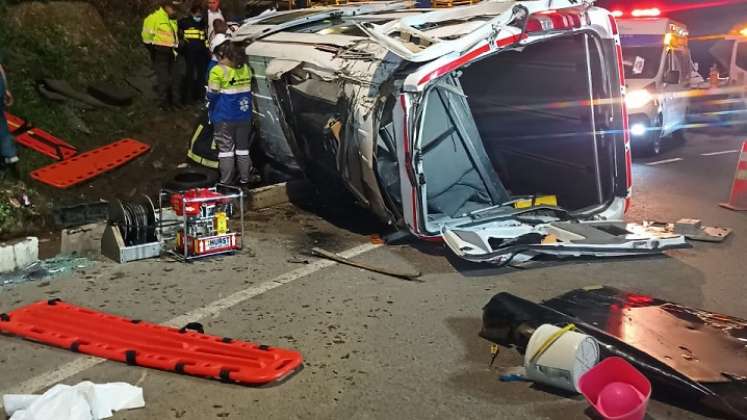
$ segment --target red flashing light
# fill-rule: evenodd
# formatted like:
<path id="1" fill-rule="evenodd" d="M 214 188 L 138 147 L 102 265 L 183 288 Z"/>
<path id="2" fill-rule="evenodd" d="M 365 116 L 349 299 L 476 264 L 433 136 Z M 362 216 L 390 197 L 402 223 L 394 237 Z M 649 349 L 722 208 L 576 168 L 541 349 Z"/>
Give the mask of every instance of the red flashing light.
<path id="1" fill-rule="evenodd" d="M 658 8 L 648 8 L 646 9 L 635 9 L 631 12 L 631 16 L 636 17 L 657 17 L 661 15 L 661 10 Z"/>
<path id="2" fill-rule="evenodd" d="M 621 10 L 613 10 L 611 13 L 612 16 L 616 18 L 619 18 L 623 16 L 624 14 L 625 13 Z"/>

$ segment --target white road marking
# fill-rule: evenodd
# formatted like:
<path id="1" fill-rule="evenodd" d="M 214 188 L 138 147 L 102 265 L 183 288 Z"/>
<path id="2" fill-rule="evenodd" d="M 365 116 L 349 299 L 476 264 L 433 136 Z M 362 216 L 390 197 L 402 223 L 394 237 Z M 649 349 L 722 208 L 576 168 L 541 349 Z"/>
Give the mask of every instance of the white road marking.
<path id="1" fill-rule="evenodd" d="M 211 316 L 216 316 L 221 312 L 256 296 L 338 264 L 333 261 L 319 259 L 305 266 L 289 272 L 257 285 L 239 291 L 163 323 L 166 325 L 179 328 L 190 322 L 196 322 Z M 0 391 L 0 395 L 13 394 L 33 394 L 100 364 L 108 360 L 89 356 L 83 356 L 53 370 L 45 372 L 8 389 Z M 383 245 L 367 243 L 339 253 L 341 257 L 352 258 L 375 249 Z M 0 399 L 0 409 L 2 409 L 2 403 Z"/>
<path id="2" fill-rule="evenodd" d="M 702 153 L 701 156 L 713 156 L 725 154 L 737 153 L 741 150 L 734 149 L 736 150 L 729 150 L 716 152 L 706 153 Z"/>
<path id="3" fill-rule="evenodd" d="M 652 162 L 646 163 L 646 165 L 651 166 L 663 164 L 671 163 L 684 160 L 681 158 L 670 158 L 672 159 L 667 159 L 659 161 Z"/>

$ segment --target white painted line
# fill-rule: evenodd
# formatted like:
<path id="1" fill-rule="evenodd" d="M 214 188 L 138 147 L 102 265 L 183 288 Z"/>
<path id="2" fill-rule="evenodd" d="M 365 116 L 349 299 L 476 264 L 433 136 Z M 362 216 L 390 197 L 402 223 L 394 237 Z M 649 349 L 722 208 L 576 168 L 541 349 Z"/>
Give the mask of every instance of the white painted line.
<path id="1" fill-rule="evenodd" d="M 717 152 L 706 153 L 702 153 L 701 156 L 713 156 L 726 154 L 737 153 L 741 150 L 736 149 L 734 150 L 729 150 Z"/>
<path id="2" fill-rule="evenodd" d="M 334 261 L 320 259 L 302 267 L 284 274 L 262 283 L 236 292 L 224 298 L 220 299 L 165 322 L 164 325 L 180 328 L 190 322 L 197 322 L 211 316 L 216 316 L 223 311 L 252 298 L 274 289 L 338 264 Z M 13 394 L 33 394 L 100 364 L 108 360 L 87 356 L 83 356 L 51 371 L 45 372 L 8 389 L 0 391 L 0 395 Z M 367 243 L 347 250 L 338 254 L 346 258 L 352 258 L 375 249 L 383 245 Z M 0 399 L 0 409 L 2 409 L 2 403 Z"/>
<path id="3" fill-rule="evenodd" d="M 659 161 L 651 162 L 650 162 L 645 165 L 651 166 L 663 164 L 673 163 L 674 162 L 681 161 L 684 159 L 680 158 L 670 158 L 672 159 L 667 159 Z"/>

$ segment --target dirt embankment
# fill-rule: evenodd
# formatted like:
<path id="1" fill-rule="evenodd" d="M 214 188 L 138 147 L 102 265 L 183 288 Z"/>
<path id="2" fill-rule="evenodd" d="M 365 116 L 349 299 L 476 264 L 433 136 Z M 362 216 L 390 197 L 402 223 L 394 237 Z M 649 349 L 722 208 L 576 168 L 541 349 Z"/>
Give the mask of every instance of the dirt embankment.
<path id="1" fill-rule="evenodd" d="M 91 46 L 101 49 L 110 48 L 115 42 L 100 14 L 91 4 L 84 2 L 56 2 L 46 3 L 32 1 L 8 8 L 8 23 L 12 29 L 21 30 L 39 39 L 45 38 L 48 43 L 56 43 L 60 41 L 82 49 L 78 52 L 84 55 L 90 53 L 87 49 Z"/>
<path id="2" fill-rule="evenodd" d="M 152 99 L 143 95 L 136 97 L 134 103 L 126 107 L 89 109 L 70 102 L 55 102 L 42 97 L 37 90 L 38 80 L 44 78 L 63 79 L 76 89 L 84 92 L 89 85 L 100 83 L 126 86 L 125 77 L 148 70 L 148 58 L 140 40 L 140 29 L 145 9 L 141 1 L 80 1 L 24 2 L 5 8 L 0 0 L 0 41 L 11 88 L 17 101 L 10 111 L 74 145 L 82 152 L 106 145 L 122 138 L 134 138 L 151 145 L 151 152 L 121 168 L 66 190 L 52 188 L 31 179 L 29 173 L 38 168 L 51 164 L 53 160 L 23 147 L 19 147 L 21 182 L 0 176 L 0 239 L 30 234 L 42 234 L 54 230 L 49 216 L 55 207 L 154 192 L 168 172 L 185 160 L 185 149 L 191 135 L 197 109 L 187 109 L 168 114 L 158 111 Z M 17 208 L 16 202 L 25 192 L 36 206 L 33 212 Z M 81 132 L 70 118 L 71 113 L 91 130 L 87 133 Z"/>
<path id="3" fill-rule="evenodd" d="M 154 193 L 177 165 L 185 161 L 185 152 L 199 113 L 199 108 L 190 108 L 168 113 L 158 110 L 151 95 L 139 95 L 131 106 L 109 109 L 80 107 L 70 102 L 56 102 L 43 98 L 38 91 L 38 81 L 44 78 L 63 79 L 80 92 L 92 84 L 108 84 L 126 87 L 125 78 L 135 75 L 143 75 L 149 71 L 149 59 L 141 41 L 142 19 L 154 9 L 155 0 L 111 0 L 55 1 L 0 0 L 0 45 L 16 103 L 10 111 L 74 145 L 82 152 L 102 146 L 123 138 L 133 138 L 151 145 L 151 152 L 120 168 L 66 190 L 52 188 L 31 179 L 28 174 L 35 169 L 51 164 L 53 160 L 23 147 L 19 147 L 21 182 L 14 182 L 0 177 L 0 239 L 30 234 L 45 234 L 55 229 L 49 217 L 54 207 Z M 228 18 L 243 18 L 247 0 L 223 0 L 222 7 Z M 18 209 L 16 203 L 23 194 L 27 194 L 35 205 L 33 210 L 25 208 Z M 180 8 L 182 15 L 186 14 L 193 1 L 185 0 Z M 86 132 L 80 130 L 80 122 L 90 130 Z M 278 3 L 286 8 L 288 3 Z"/>

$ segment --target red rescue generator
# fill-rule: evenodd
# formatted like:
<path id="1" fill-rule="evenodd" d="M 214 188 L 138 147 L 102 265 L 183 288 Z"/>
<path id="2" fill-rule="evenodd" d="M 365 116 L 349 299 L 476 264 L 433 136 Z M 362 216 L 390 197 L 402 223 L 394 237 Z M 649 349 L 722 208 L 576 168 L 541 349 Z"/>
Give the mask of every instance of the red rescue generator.
<path id="1" fill-rule="evenodd" d="M 231 252 L 241 249 L 241 237 L 243 233 L 243 192 L 238 188 L 227 186 L 219 186 L 214 188 L 198 188 L 180 192 L 163 191 L 162 193 L 170 196 L 170 203 L 175 213 L 181 221 L 181 226 L 176 233 L 175 251 L 185 259 L 197 258 Z M 240 208 L 238 212 L 241 219 L 241 225 L 240 232 L 231 231 L 229 222 L 234 213 L 234 207 L 237 203 Z"/>

